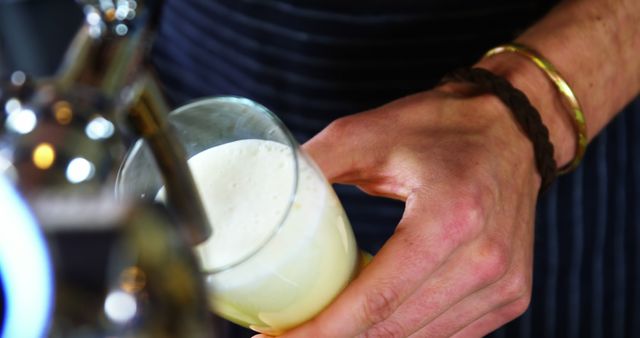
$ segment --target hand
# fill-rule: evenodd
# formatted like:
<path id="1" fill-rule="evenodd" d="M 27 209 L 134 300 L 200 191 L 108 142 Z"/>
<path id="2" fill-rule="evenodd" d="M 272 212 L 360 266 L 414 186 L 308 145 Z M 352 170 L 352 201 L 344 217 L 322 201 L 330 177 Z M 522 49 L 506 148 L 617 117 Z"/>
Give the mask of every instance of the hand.
<path id="1" fill-rule="evenodd" d="M 356 185 L 368 193 L 406 201 L 404 215 L 394 234 L 365 270 L 343 292 L 334 302 L 314 319 L 287 333 L 282 337 L 478 337 L 490 332 L 523 313 L 529 305 L 531 288 L 534 212 L 540 181 L 534 165 L 532 145 L 516 124 L 507 108 L 492 95 L 476 95 L 469 85 L 449 84 L 428 92 L 404 98 L 374 110 L 342 118 L 333 123 L 304 146 L 331 181 Z"/>

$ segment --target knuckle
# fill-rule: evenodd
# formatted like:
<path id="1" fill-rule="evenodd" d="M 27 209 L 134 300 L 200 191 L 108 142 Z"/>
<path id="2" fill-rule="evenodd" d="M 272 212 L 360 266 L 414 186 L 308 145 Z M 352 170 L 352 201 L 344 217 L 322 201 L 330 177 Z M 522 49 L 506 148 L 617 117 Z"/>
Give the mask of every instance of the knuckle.
<path id="1" fill-rule="evenodd" d="M 475 274 L 480 282 L 483 284 L 489 284 L 498 280 L 506 274 L 510 264 L 510 256 L 508 251 L 505 246 L 493 241 L 489 241 L 479 247 L 479 248 L 475 253 L 475 258 L 478 262 L 475 267 Z"/>
<path id="2" fill-rule="evenodd" d="M 502 289 L 502 294 L 506 300 L 517 301 L 524 299 L 530 298 L 531 288 L 531 283 L 529 279 L 525 275 L 521 274 L 517 274 L 505 279 L 504 285 Z"/>
<path id="3" fill-rule="evenodd" d="M 524 296 L 510 304 L 505 310 L 505 314 L 506 318 L 510 320 L 518 317 L 525 313 L 529 307 L 531 300 L 531 296 Z"/>
<path id="4" fill-rule="evenodd" d="M 404 330 L 404 329 L 400 324 L 396 322 L 391 320 L 387 320 L 372 327 L 363 334 L 362 338 L 399 338 L 406 337 L 407 335 Z"/>
<path id="5" fill-rule="evenodd" d="M 364 304 L 363 314 L 365 323 L 369 324 L 371 326 L 381 322 L 388 318 L 395 310 L 399 303 L 399 295 L 392 287 L 380 287 L 367 293 Z"/>
<path id="6" fill-rule="evenodd" d="M 346 117 L 341 117 L 330 122 L 320 133 L 323 139 L 332 140 L 337 138 L 342 139 L 354 134 L 354 130 L 357 126 L 357 124 L 352 123 L 350 118 Z"/>
<path id="7" fill-rule="evenodd" d="M 344 134 L 345 131 L 347 131 L 352 128 L 352 126 L 351 119 L 347 117 L 342 117 L 337 119 L 336 119 L 329 123 L 329 125 L 324 129 L 328 132 L 331 132 L 340 134 Z"/>
<path id="8" fill-rule="evenodd" d="M 485 222 L 485 212 L 482 201 L 478 198 L 476 194 L 468 194 L 463 197 L 457 199 L 453 208 L 452 218 L 447 232 L 456 236 L 458 240 L 463 241 L 471 240 L 472 239 L 479 235 L 484 228 Z"/>

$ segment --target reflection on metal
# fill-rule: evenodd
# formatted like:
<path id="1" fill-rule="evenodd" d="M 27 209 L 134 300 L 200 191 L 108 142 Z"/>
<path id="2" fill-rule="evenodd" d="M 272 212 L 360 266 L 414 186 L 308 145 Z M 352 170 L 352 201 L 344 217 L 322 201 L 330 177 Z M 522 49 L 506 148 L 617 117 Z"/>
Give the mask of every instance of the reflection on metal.
<path id="1" fill-rule="evenodd" d="M 136 15 L 137 2 L 133 0 L 119 0 L 115 1 L 107 0 L 101 0 L 99 5 L 100 9 L 105 15 L 105 20 L 110 22 L 116 19 L 121 21 L 134 19 Z"/>
<path id="2" fill-rule="evenodd" d="M 5 104 L 5 110 L 7 114 L 10 114 L 17 111 L 22 109 L 22 106 L 19 100 L 15 98 L 9 98 Z"/>
<path id="3" fill-rule="evenodd" d="M 55 79 L 43 79 L 18 88 L 8 87 L 6 98 L 0 97 L 0 127 L 0 155 L 14 170 L 15 181 L 20 191 L 28 197 L 33 193 L 39 193 L 44 189 L 57 189 L 72 185 L 74 189 L 97 190 L 112 179 L 121 157 L 125 151 L 123 143 L 117 135 L 118 131 L 112 119 L 114 105 L 97 90 L 87 86 L 72 86 L 67 89 L 61 88 Z"/>
<path id="4" fill-rule="evenodd" d="M 95 172 L 95 166 L 90 162 L 84 158 L 78 157 L 70 161 L 67 167 L 66 174 L 67 179 L 72 183 L 77 184 L 86 181 L 92 178 Z"/>
<path id="5" fill-rule="evenodd" d="M 55 150 L 51 144 L 47 143 L 39 143 L 34 149 L 32 153 L 32 160 L 36 168 L 44 170 L 49 169 L 53 164 L 56 158 L 56 154 Z"/>
<path id="6" fill-rule="evenodd" d="M 147 281 L 146 275 L 140 267 L 132 266 L 122 271 L 120 278 L 120 288 L 126 292 L 131 293 L 135 293 L 139 292 L 145 288 Z"/>
<path id="7" fill-rule="evenodd" d="M 86 22 L 90 25 L 96 25 L 100 24 L 101 20 L 100 15 L 97 11 L 91 11 L 87 14 L 86 15 Z"/>
<path id="8" fill-rule="evenodd" d="M 54 112 L 54 116 L 57 122 L 62 125 L 66 125 L 70 123 L 73 117 L 73 113 L 70 105 L 68 101 L 61 100 L 53 105 Z"/>
<path id="9" fill-rule="evenodd" d="M 11 131 L 21 134 L 27 134 L 31 132 L 35 128 L 37 123 L 37 119 L 35 113 L 30 109 L 20 109 L 14 110 L 8 114 L 6 122 L 6 127 Z"/>
<path id="10" fill-rule="evenodd" d="M 164 121 L 168 108 L 146 64 L 153 29 L 148 25 L 155 17 L 146 6 L 131 0 L 78 0 L 84 5 L 85 21 L 65 55 L 58 73 L 52 78 L 34 79 L 19 71 L 13 73 L 7 83 L 0 83 L 0 169 L 3 175 L 11 174 L 16 187 L 27 199 L 43 229 L 52 248 L 57 281 L 55 306 L 48 332 L 21 334 L 45 329 L 50 307 L 51 276 L 35 277 L 27 285 L 31 294 L 14 303 L 14 295 L 20 295 L 12 282 L 3 286 L 11 294 L 7 304 L 35 308 L 29 312 L 28 321 L 13 321 L 20 331 L 8 331 L 13 324 L 4 327 L 5 332 L 16 332 L 1 337 L 82 336 L 211 337 L 203 283 L 190 248 L 186 243 L 184 233 L 188 233 L 192 242 L 203 241 L 207 236 L 206 217 L 188 169 L 183 151 Z M 172 212 L 149 204 L 137 204 L 129 200 L 114 200 L 113 181 L 125 151 L 125 142 L 142 136 L 156 146 L 155 151 L 168 183 Z M 0 271 L 5 275 L 5 239 L 5 227 L 0 226 Z M 24 264 L 28 261 L 16 251 L 10 255 Z M 0 215 L 4 215 L 6 204 L 0 203 Z M 28 239 L 15 244 L 33 243 Z"/>
<path id="11" fill-rule="evenodd" d="M 187 164 L 184 151 L 164 120 L 169 110 L 153 77 L 144 66 L 153 28 L 149 25 L 154 22 L 156 13 L 150 13 L 150 6 L 143 8 L 138 1 L 126 0 L 80 0 L 84 7 L 86 22 L 74 39 L 64 58 L 55 80 L 55 87 L 61 99 L 80 88 L 94 88 L 95 105 L 109 103 L 107 108 L 99 110 L 100 119 L 89 120 L 84 128 L 85 136 L 91 140 L 101 142 L 119 138 L 110 136 L 116 132 L 115 123 L 127 123 L 119 130 L 133 132 L 130 138 L 144 137 L 149 143 L 166 181 L 169 205 L 180 221 L 180 225 L 193 244 L 203 242 L 209 235 L 210 228 Z M 92 160 L 85 154 L 83 157 L 96 165 L 96 178 L 106 177 L 98 165 L 105 162 Z M 74 121 L 90 112 L 78 109 L 72 104 Z M 79 144 L 73 149 L 65 144 L 65 148 L 76 152 L 86 151 L 86 144 Z M 77 153 L 64 158 L 73 158 L 81 155 Z M 107 154 L 112 155 L 107 147 L 103 147 Z"/>
<path id="12" fill-rule="evenodd" d="M 13 72 L 10 79 L 12 84 L 16 86 L 21 86 L 25 83 L 26 79 L 26 75 L 24 72 L 20 71 L 16 71 L 14 72 Z"/>
<path id="13" fill-rule="evenodd" d="M 52 250 L 56 253 L 53 264 L 59 268 L 56 274 L 56 302 L 50 329 L 46 337 L 212 337 L 204 292 L 204 286 L 194 258 L 189 247 L 182 241 L 177 240 L 179 236 L 164 210 L 144 205 L 115 200 L 109 192 L 97 195 L 77 191 L 72 193 L 59 191 L 41 195 L 32 202 L 34 212 L 41 222 Z"/>
<path id="14" fill-rule="evenodd" d="M 100 16 L 100 12 L 89 6 L 85 6 L 85 20 L 88 25 L 88 32 L 89 36 L 95 39 L 99 38 L 103 34 L 105 27 L 105 25 Z"/>
<path id="15" fill-rule="evenodd" d="M 113 123 L 106 119 L 100 116 L 99 116 L 92 119 L 86 126 L 85 131 L 86 135 L 91 139 L 96 140 L 106 139 L 110 137 L 114 134 L 115 130 Z"/>
<path id="16" fill-rule="evenodd" d="M 136 299 L 129 293 L 117 290 L 109 293 L 106 298 L 104 304 L 104 311 L 108 318 L 114 322 L 119 324 L 123 324 L 129 321 L 135 317 L 137 310 L 137 306 Z"/>
<path id="17" fill-rule="evenodd" d="M 115 29 L 116 34 L 122 36 L 126 35 L 128 31 L 128 27 L 126 25 L 122 24 L 118 24 L 117 26 L 116 24 L 114 31 Z"/>

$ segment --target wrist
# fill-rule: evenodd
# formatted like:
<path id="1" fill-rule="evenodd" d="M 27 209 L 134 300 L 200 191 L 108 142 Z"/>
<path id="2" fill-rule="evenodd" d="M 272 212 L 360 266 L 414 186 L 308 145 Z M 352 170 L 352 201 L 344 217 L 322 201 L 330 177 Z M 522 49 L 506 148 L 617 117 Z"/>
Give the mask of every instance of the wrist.
<path id="1" fill-rule="evenodd" d="M 572 121 L 559 95 L 551 82 L 546 77 L 531 61 L 513 53 L 501 53 L 481 60 L 474 66 L 484 68 L 506 79 L 516 88 L 525 93 L 533 106 L 537 108 L 545 125 L 549 131 L 550 140 L 554 147 L 554 158 L 559 168 L 570 162 L 575 154 L 576 137 Z"/>

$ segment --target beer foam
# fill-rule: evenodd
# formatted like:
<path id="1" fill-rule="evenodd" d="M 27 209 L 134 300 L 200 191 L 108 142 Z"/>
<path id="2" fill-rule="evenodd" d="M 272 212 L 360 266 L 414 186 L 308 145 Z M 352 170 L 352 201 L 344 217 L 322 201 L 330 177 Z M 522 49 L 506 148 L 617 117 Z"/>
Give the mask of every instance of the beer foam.
<path id="1" fill-rule="evenodd" d="M 239 324 L 267 333 L 279 333 L 310 319 L 330 302 L 349 282 L 356 268 L 357 249 L 349 223 L 339 201 L 326 180 L 303 153 L 286 145 L 271 141 L 259 140 L 240 140 L 213 147 L 197 154 L 188 161 L 213 230 L 212 236 L 194 249 L 203 270 L 207 272 L 205 280 L 211 307 L 218 314 Z M 296 151 L 298 162 L 294 161 L 292 150 Z"/>
<path id="2" fill-rule="evenodd" d="M 248 139 L 228 143 L 206 149 L 187 160 L 208 218 L 213 230 L 212 236 L 196 248 L 203 270 L 214 270 L 236 263 L 249 255 L 266 242 L 281 224 L 293 198 L 295 177 L 295 164 L 291 147 L 271 141 Z M 158 194 L 159 198 L 164 197 L 164 187 Z"/>

